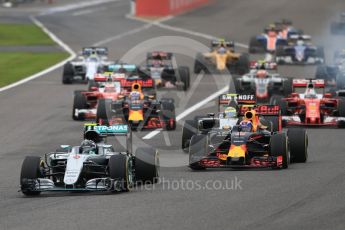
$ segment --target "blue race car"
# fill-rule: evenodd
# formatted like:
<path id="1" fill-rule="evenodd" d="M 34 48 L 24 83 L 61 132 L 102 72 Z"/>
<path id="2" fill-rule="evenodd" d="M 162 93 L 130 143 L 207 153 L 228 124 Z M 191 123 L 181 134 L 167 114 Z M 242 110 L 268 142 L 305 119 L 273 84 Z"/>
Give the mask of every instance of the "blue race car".
<path id="1" fill-rule="evenodd" d="M 315 46 L 305 41 L 309 40 L 305 34 L 297 39 L 296 38 L 296 42 L 292 42 L 287 46 L 277 48 L 275 60 L 279 65 L 286 64 L 290 64 L 297 65 L 299 64 L 304 65 L 308 65 L 323 64 L 325 61 L 324 55 L 324 51 L 323 47 Z"/>

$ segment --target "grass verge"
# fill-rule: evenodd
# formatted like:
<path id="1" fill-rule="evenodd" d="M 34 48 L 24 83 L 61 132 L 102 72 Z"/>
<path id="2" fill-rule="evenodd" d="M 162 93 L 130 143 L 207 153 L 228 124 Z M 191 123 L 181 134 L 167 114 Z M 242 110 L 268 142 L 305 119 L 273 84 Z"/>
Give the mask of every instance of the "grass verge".
<path id="1" fill-rule="evenodd" d="M 40 45 L 38 46 L 45 45 L 55 45 L 54 41 L 51 40 L 48 35 L 43 32 L 40 28 L 33 24 L 0 24 L 0 46 L 29 46 Z"/>
<path id="2" fill-rule="evenodd" d="M 67 58 L 68 54 L 63 52 L 41 53 L 36 53 L 14 52 L 5 52 L 0 54 L 0 87 L 10 84 L 14 82 L 18 81 L 43 70 Z"/>

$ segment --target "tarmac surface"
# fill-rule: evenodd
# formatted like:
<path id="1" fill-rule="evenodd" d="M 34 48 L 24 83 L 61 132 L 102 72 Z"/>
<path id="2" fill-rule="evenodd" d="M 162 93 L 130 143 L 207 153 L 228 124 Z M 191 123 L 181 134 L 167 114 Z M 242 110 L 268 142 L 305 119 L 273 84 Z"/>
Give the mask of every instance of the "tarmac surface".
<path id="1" fill-rule="evenodd" d="M 83 123 L 72 121 L 73 90 L 84 89 L 86 85 L 62 85 L 61 80 L 62 69 L 59 69 L 47 75 L 12 89 L 0 93 L 0 114 L 1 120 L 0 137 L 0 229 L 159 229 L 311 229 L 345 229 L 345 175 L 344 171 L 345 159 L 344 146 L 345 132 L 341 129 L 308 129 L 309 139 L 309 161 L 305 164 L 294 164 L 286 170 L 210 170 L 193 173 L 187 166 L 188 156 L 180 150 L 181 142 L 181 126 L 184 120 L 200 114 L 217 111 L 216 100 L 211 101 L 182 119 L 174 132 L 162 132 L 149 139 L 143 139 L 150 131 L 135 133 L 134 147 L 149 145 L 159 149 L 163 182 L 152 187 L 134 189 L 131 193 L 107 194 L 46 193 L 37 198 L 27 198 L 18 192 L 20 169 L 24 157 L 30 155 L 40 156 L 57 148 L 61 144 L 79 145 L 81 139 Z M 97 44 L 109 47 L 111 59 L 123 59 L 141 64 L 148 49 L 168 49 L 177 53 L 177 63 L 193 68 L 193 58 L 198 50 L 204 49 L 211 43 L 207 38 L 212 36 L 230 38 L 241 44 L 248 44 L 250 37 L 261 32 L 264 26 L 282 18 L 292 19 L 295 26 L 312 35 L 316 43 L 324 46 L 329 61 L 335 49 L 342 47 L 344 37 L 329 35 L 329 23 L 336 19 L 338 12 L 345 9 L 345 2 L 341 0 L 302 0 L 294 2 L 287 0 L 258 0 L 254 1 L 232 0 L 218 0 L 212 5 L 172 18 L 157 25 L 129 19 L 125 17 L 129 9 L 128 1 L 113 2 L 95 6 L 58 12 L 37 17 L 44 25 L 77 52 L 83 47 Z M 176 101 L 177 115 L 228 85 L 230 81 L 229 76 L 192 75 L 192 87 L 188 93 L 171 91 L 158 93 L 160 97 L 173 97 Z M 283 67 L 278 70 L 289 77 L 313 76 L 315 67 Z M 221 188 L 207 189 L 207 181 L 219 181 Z M 245 48 L 238 48 L 244 53 Z M 198 190 L 196 183 L 201 185 Z"/>

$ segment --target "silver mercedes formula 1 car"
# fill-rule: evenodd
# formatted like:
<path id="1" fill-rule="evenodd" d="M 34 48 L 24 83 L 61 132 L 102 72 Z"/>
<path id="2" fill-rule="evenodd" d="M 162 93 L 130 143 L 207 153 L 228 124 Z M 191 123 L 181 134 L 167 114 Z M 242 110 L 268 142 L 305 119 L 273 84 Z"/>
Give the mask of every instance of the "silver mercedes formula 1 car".
<path id="1" fill-rule="evenodd" d="M 44 158 L 33 156 L 26 157 L 22 165 L 20 180 L 21 192 L 26 195 L 31 196 L 39 195 L 42 192 L 77 191 L 102 192 L 124 192 L 128 191 L 135 185 L 139 183 L 156 183 L 158 179 L 159 163 L 157 150 L 149 148 L 138 148 L 135 154 L 132 153 L 132 135 L 130 130 L 127 125 L 100 126 L 95 124 L 85 124 L 84 139 L 81 145 L 72 147 L 67 145 L 61 146 L 61 150 L 45 154 Z M 107 144 L 105 139 L 110 136 L 123 136 L 126 140 L 126 151 L 115 151 L 120 147 Z"/>

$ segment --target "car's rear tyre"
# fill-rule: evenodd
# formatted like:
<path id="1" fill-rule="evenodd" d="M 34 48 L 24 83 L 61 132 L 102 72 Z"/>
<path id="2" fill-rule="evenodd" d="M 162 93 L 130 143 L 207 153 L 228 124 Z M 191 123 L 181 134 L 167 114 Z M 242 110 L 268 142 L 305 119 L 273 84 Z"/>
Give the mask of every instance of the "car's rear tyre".
<path id="1" fill-rule="evenodd" d="M 42 176 L 41 167 L 41 158 L 39 157 L 33 156 L 29 156 L 24 159 L 21 170 L 20 180 L 21 190 L 24 195 L 31 196 L 36 196 L 40 194 L 42 192 L 38 191 L 34 191 L 31 183 L 28 183 L 28 180 L 35 180 L 41 177 Z"/>
<path id="2" fill-rule="evenodd" d="M 82 91 L 76 91 L 74 97 L 73 109 L 73 113 L 72 116 L 73 120 L 85 120 L 85 116 L 81 114 L 77 114 L 79 113 L 76 111 L 86 109 L 88 108 L 87 100 L 84 94 L 82 94 Z"/>
<path id="3" fill-rule="evenodd" d="M 276 157 L 282 156 L 282 166 L 280 166 L 284 169 L 288 168 L 288 166 L 290 162 L 290 160 L 288 148 L 288 140 L 285 134 L 283 133 L 279 133 L 271 136 L 270 145 L 270 155 Z"/>
<path id="4" fill-rule="evenodd" d="M 188 152 L 189 150 L 190 141 L 193 135 L 197 134 L 197 125 L 195 121 L 193 120 L 186 120 L 184 123 L 182 130 L 182 149 L 184 152 Z"/>
<path id="5" fill-rule="evenodd" d="M 165 129 L 170 131 L 171 130 L 175 130 L 176 128 L 176 121 L 175 106 L 173 102 L 167 101 L 162 101 L 162 118 L 166 124 Z"/>
<path id="6" fill-rule="evenodd" d="M 306 130 L 297 128 L 292 128 L 294 129 L 289 129 L 287 133 L 289 141 L 289 145 L 291 160 L 292 163 L 304 163 L 307 161 L 308 157 L 308 138 Z"/>
<path id="7" fill-rule="evenodd" d="M 190 85 L 190 72 L 189 67 L 183 66 L 182 66 L 178 68 L 180 78 L 183 83 L 184 83 L 183 90 L 186 91 L 189 89 Z"/>
<path id="8" fill-rule="evenodd" d="M 67 62 L 64 66 L 63 70 L 62 83 L 65 84 L 71 84 L 73 83 L 74 73 L 74 69 L 73 65 L 69 62 Z"/>
<path id="9" fill-rule="evenodd" d="M 344 74 L 340 72 L 336 75 L 336 85 L 337 89 L 345 89 L 345 74 Z"/>
<path id="10" fill-rule="evenodd" d="M 284 98 L 283 96 L 279 95 L 273 95 L 270 100 L 270 104 L 274 105 L 278 105 L 279 106 L 281 111 L 281 115 L 284 116 L 288 115 L 288 105 L 287 101 L 283 100 Z"/>
<path id="11" fill-rule="evenodd" d="M 145 147 L 141 147 L 136 150 L 135 157 L 135 166 L 136 180 L 137 182 L 145 184 L 150 183 L 157 183 L 159 178 L 159 156 L 157 150 L 150 148 Z"/>
<path id="12" fill-rule="evenodd" d="M 274 132 L 278 132 L 282 130 L 281 123 L 279 116 L 264 116 L 264 120 L 269 122 L 271 126 L 269 131 Z"/>
<path id="13" fill-rule="evenodd" d="M 199 162 L 207 153 L 207 136 L 202 134 L 196 134 L 198 135 L 194 135 L 191 139 L 189 149 L 189 167 L 193 170 L 201 170 L 205 169 L 204 167 L 200 166 Z"/>
<path id="14" fill-rule="evenodd" d="M 127 155 L 119 154 L 110 157 L 108 164 L 109 176 L 111 179 L 115 181 L 118 187 L 114 188 L 114 191 L 126 192 L 129 191 L 132 185 L 133 176 L 132 175 L 132 163 L 130 159 Z"/>
<path id="15" fill-rule="evenodd" d="M 243 53 L 236 62 L 235 65 L 235 67 L 234 74 L 243 75 L 249 72 L 250 68 L 250 62 L 249 55 L 245 53 Z"/>
<path id="16" fill-rule="evenodd" d="M 283 86 L 283 90 L 284 96 L 289 96 L 293 91 L 293 86 L 292 79 L 286 79 L 288 80 L 284 81 Z"/>
<path id="17" fill-rule="evenodd" d="M 196 57 L 194 65 L 194 73 L 196 74 L 200 74 L 204 69 L 204 71 L 206 70 L 204 62 L 205 62 L 205 58 L 202 53 L 198 53 L 196 56 Z"/>
<path id="18" fill-rule="evenodd" d="M 110 99 L 99 99 L 98 102 L 96 116 L 96 121 L 97 123 L 101 123 L 108 124 L 109 120 L 111 117 L 111 106 L 112 100 Z"/>
<path id="19" fill-rule="evenodd" d="M 256 36 L 255 36 L 251 38 L 249 44 L 249 53 L 253 54 L 257 53 L 261 51 L 260 49 L 264 49 L 260 47 L 262 47 L 262 43 L 261 42 L 257 40 Z"/>
<path id="20" fill-rule="evenodd" d="M 88 83 L 88 90 L 91 91 L 92 91 L 93 86 L 94 87 L 97 87 L 97 89 L 99 85 L 98 84 L 95 80 L 89 80 Z"/>

